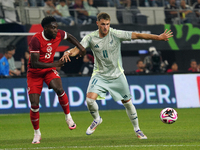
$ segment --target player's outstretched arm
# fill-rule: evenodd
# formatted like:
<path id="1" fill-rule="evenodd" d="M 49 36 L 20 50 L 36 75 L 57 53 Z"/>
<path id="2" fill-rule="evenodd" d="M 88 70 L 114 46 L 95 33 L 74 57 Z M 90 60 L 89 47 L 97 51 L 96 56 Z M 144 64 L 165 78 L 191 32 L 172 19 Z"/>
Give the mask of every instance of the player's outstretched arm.
<path id="1" fill-rule="evenodd" d="M 173 35 L 173 31 L 172 33 L 170 29 L 169 32 L 167 28 L 162 34 L 158 35 L 150 34 L 142 33 L 138 33 L 132 32 L 132 39 L 148 39 L 155 40 L 164 41 L 168 41 L 170 37 L 174 36 Z"/>
<path id="2" fill-rule="evenodd" d="M 75 37 L 68 33 L 67 34 L 67 39 L 65 40 L 69 40 L 68 41 L 76 46 L 80 52 L 80 54 L 79 52 L 80 56 L 84 56 L 86 54 L 86 50 Z"/>
<path id="3" fill-rule="evenodd" d="M 68 61 L 72 62 L 71 61 L 70 57 L 73 57 L 79 55 L 79 57 L 81 57 L 80 50 L 76 47 L 73 48 L 67 51 L 65 51 L 63 55 L 60 59 L 62 61 L 68 62 Z"/>

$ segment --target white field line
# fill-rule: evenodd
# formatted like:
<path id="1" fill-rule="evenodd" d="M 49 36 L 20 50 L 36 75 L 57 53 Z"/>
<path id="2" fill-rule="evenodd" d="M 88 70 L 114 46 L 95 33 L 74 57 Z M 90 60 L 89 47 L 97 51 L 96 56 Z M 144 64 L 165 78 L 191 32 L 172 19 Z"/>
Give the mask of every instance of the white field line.
<path id="1" fill-rule="evenodd" d="M 77 149 L 81 149 L 96 148 L 118 148 L 123 147 L 121 148 L 126 147 L 200 147 L 200 145 L 110 145 L 108 146 L 70 146 L 54 147 L 43 147 L 27 148 L 10 148 L 0 149 L 1 150 L 28 150 L 43 149 L 65 149 L 69 148 L 74 149 L 72 148 Z"/>

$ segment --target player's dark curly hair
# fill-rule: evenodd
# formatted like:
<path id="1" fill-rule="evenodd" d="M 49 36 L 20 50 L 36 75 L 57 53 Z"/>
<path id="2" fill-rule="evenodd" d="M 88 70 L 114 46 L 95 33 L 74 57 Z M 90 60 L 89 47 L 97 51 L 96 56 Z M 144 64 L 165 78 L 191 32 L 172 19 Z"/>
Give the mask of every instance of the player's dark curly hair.
<path id="1" fill-rule="evenodd" d="M 48 25 L 52 22 L 56 22 L 56 19 L 52 16 L 48 16 L 44 18 L 43 19 L 41 23 L 41 24 L 43 28 L 47 25 Z"/>

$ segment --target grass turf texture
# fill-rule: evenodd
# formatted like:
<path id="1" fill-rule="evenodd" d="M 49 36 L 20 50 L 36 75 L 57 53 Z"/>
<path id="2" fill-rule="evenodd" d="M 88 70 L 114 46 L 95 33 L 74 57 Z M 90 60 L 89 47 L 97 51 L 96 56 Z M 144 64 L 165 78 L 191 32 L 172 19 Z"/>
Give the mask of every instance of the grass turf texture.
<path id="1" fill-rule="evenodd" d="M 195 108 L 191 109 L 176 109 L 178 113 L 178 120 L 173 124 L 165 124 L 160 121 L 159 116 L 161 109 L 137 109 L 140 127 L 143 132 L 147 135 L 148 139 L 146 140 L 140 140 L 136 137 L 131 123 L 126 114 L 125 110 L 116 110 L 100 111 L 100 115 L 104 119 L 101 125 L 97 127 L 96 131 L 91 135 L 86 135 L 86 130 L 93 120 L 88 111 L 75 112 L 71 112 L 73 118 L 77 125 L 76 130 L 69 130 L 65 121 L 63 113 L 40 113 L 40 128 L 42 135 L 42 139 L 40 144 L 31 144 L 33 137 L 33 132 L 32 125 L 30 121 L 29 114 L 18 114 L 0 115 L 0 150 L 6 150 L 45 149 L 57 150 L 62 149 L 91 149 L 102 150 L 100 149 L 119 150 L 140 149 L 149 150 L 174 149 L 172 150 L 188 149 L 195 150 L 200 149 L 200 115 L 199 108 Z"/>

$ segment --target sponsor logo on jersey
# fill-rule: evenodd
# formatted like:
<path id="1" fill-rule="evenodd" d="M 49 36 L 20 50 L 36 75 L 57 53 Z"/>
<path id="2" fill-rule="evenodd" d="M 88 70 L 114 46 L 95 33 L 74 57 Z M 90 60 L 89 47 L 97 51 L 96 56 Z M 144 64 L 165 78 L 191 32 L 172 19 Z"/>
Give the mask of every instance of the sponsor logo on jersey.
<path id="1" fill-rule="evenodd" d="M 99 48 L 98 44 L 97 44 L 93 47 L 98 48 Z"/>

